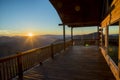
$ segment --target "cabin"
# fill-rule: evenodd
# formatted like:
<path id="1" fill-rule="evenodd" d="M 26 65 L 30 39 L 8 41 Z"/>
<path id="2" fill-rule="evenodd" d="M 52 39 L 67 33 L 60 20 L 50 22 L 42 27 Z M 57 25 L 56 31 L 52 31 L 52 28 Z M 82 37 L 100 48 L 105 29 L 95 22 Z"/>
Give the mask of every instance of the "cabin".
<path id="1" fill-rule="evenodd" d="M 16 79 L 21 80 L 120 80 L 120 0 L 50 0 L 50 2 L 53 6 L 58 14 L 62 22 L 62 23 L 58 24 L 59 27 L 63 28 L 63 42 L 58 43 L 54 43 L 50 45 L 43 47 L 33 49 L 25 52 L 21 52 L 15 55 L 3 58 L 0 59 L 0 80 L 12 80 Z M 91 27 L 96 26 L 97 28 L 96 32 L 98 34 L 96 39 L 94 40 L 82 40 L 87 43 L 91 43 L 92 42 L 96 44 L 92 45 L 76 45 L 76 43 L 81 41 L 79 39 L 75 40 L 74 37 L 74 28 L 88 27 Z M 118 26 L 119 32 L 118 31 L 119 36 L 117 40 L 118 50 L 117 59 L 116 63 L 114 60 L 109 54 L 109 46 L 110 48 L 109 41 L 109 26 L 114 26 L 112 27 Z M 71 29 L 71 40 L 66 40 L 66 27 L 72 28 Z"/>

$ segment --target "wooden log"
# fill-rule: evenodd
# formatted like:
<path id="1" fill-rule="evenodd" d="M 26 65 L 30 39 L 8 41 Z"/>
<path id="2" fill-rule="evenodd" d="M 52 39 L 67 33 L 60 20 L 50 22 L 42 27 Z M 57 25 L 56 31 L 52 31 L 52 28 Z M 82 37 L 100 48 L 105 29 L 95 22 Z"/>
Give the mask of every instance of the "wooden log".
<path id="1" fill-rule="evenodd" d="M 110 8 L 111 8 L 110 12 L 109 13 L 103 21 L 102 20 L 101 26 L 104 27 L 109 26 L 107 25 L 112 24 L 116 22 L 120 19 L 120 0 L 114 0 Z"/>

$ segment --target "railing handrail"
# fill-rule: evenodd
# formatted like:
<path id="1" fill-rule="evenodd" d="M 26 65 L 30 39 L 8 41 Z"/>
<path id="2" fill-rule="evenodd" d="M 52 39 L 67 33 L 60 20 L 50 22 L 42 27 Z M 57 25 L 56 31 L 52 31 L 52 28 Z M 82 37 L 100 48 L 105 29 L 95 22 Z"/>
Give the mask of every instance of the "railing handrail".
<path id="1" fill-rule="evenodd" d="M 97 38 L 95 39 L 72 39 L 75 40 L 99 40 Z"/>
<path id="2" fill-rule="evenodd" d="M 118 67 L 108 54 L 106 52 L 107 48 L 103 46 L 100 47 L 101 51 L 101 52 L 106 61 L 112 72 L 116 79 L 116 80 L 120 80 L 119 75 L 119 71 L 120 71 Z"/>
<path id="3" fill-rule="evenodd" d="M 36 48 L 25 51 L 21 52 L 8 56 L 1 58 L 0 57 L 0 62 L 8 60 L 13 58 L 27 54 L 28 54 L 37 50 L 40 49 L 48 47 L 49 46 L 45 46 L 45 47 Z"/>

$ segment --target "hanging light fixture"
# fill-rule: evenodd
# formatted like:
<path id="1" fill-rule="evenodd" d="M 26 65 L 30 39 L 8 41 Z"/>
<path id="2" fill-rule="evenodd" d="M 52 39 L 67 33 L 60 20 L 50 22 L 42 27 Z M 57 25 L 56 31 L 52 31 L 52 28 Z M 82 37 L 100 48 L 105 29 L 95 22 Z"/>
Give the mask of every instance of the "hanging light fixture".
<path id="1" fill-rule="evenodd" d="M 57 4 L 58 8 L 62 8 L 63 4 L 62 2 L 58 2 Z"/>
<path id="2" fill-rule="evenodd" d="M 78 5 L 75 6 L 75 11 L 78 11 L 76 12 L 80 11 L 80 6 Z"/>

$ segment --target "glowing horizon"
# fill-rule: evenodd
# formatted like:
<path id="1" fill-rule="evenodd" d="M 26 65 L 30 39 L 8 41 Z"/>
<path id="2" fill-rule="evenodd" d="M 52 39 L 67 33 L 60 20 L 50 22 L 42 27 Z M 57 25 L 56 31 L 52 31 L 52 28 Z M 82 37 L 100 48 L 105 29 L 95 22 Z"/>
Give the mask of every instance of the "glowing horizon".
<path id="1" fill-rule="evenodd" d="M 30 32 L 31 33 L 29 33 L 26 35 L 30 37 L 34 36 L 34 34 Z"/>

